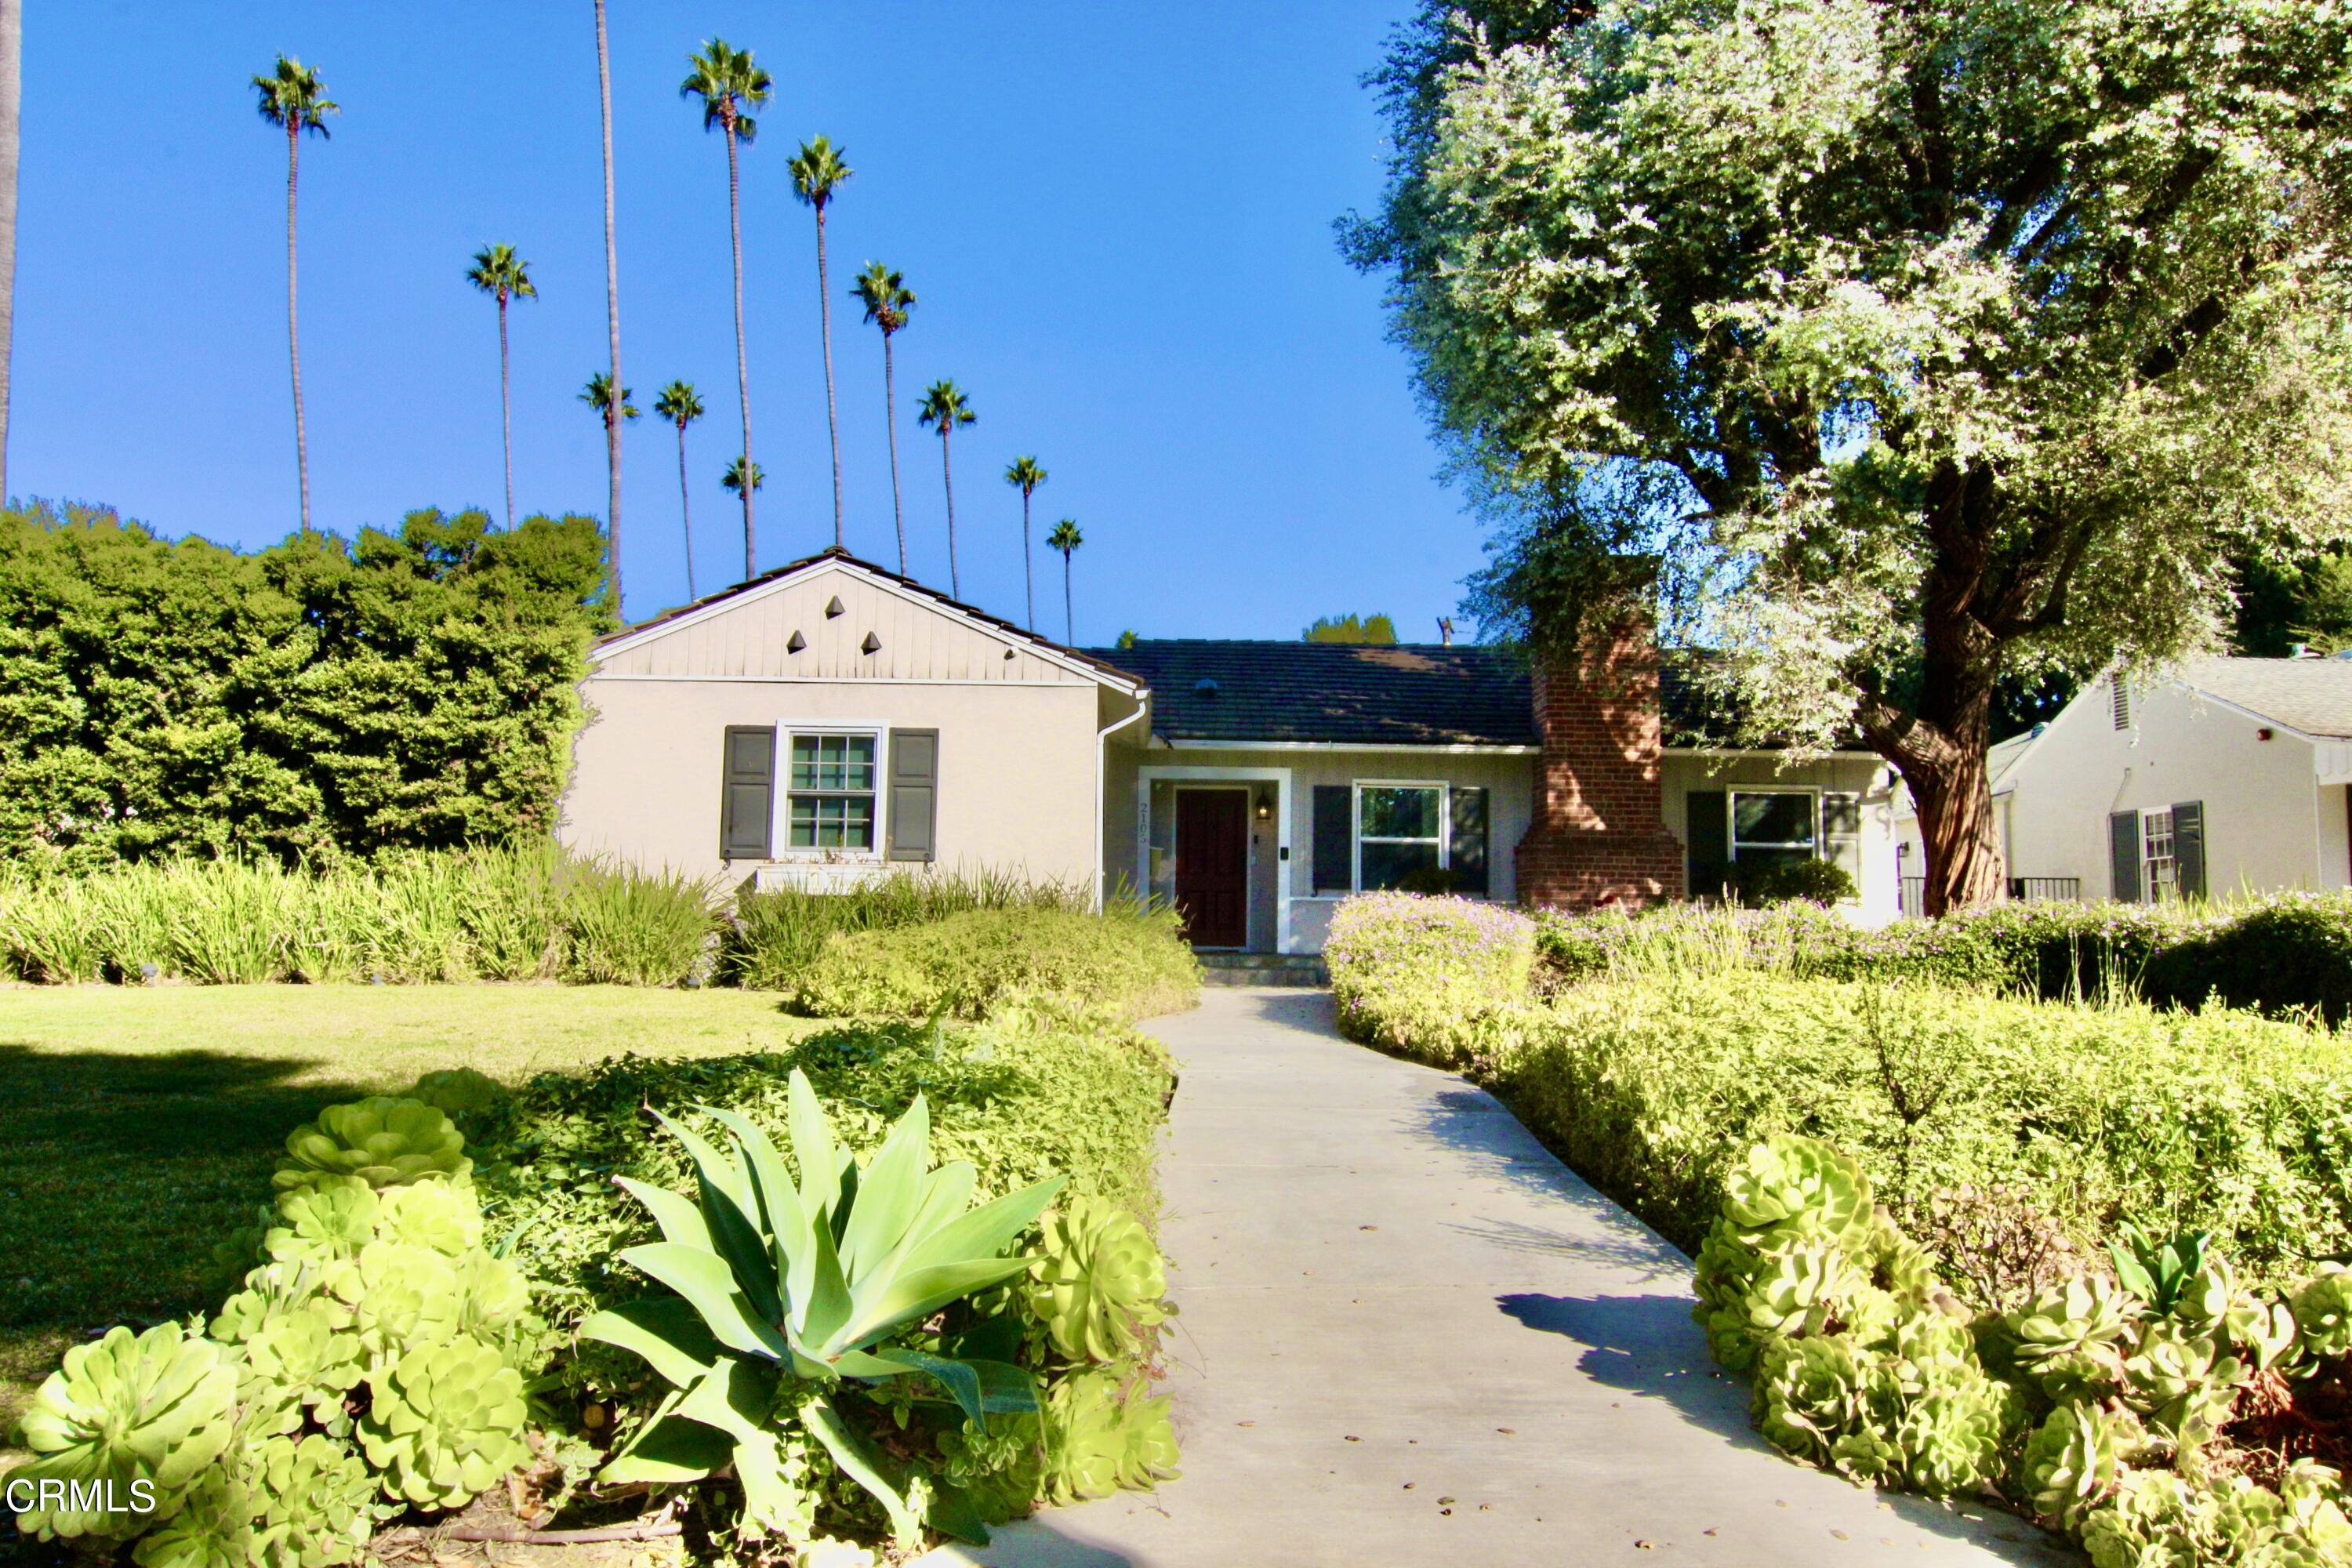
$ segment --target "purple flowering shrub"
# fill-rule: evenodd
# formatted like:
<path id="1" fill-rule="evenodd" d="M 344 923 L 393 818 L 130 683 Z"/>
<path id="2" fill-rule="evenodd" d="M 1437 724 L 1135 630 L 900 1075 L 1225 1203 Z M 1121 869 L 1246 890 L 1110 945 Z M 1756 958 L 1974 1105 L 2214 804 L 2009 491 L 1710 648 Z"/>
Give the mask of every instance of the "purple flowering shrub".
<path id="1" fill-rule="evenodd" d="M 1459 898 L 1383 891 L 1349 899 L 1335 910 L 1323 954 L 1329 969 L 1341 1031 L 1352 1039 L 1442 1065 L 1457 1066 L 1502 1048 L 1514 1036 L 1529 1000 L 1536 924 L 1509 907 Z"/>

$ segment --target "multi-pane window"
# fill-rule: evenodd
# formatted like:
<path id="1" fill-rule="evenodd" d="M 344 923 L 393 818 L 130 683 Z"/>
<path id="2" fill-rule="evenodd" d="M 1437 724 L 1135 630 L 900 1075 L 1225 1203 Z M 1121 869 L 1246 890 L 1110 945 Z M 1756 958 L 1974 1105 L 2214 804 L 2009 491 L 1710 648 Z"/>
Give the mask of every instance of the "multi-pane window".
<path id="1" fill-rule="evenodd" d="M 2174 814 L 2168 809 L 2142 813 L 2142 865 L 2144 897 L 2149 902 L 2166 901 L 2179 896 Z"/>
<path id="2" fill-rule="evenodd" d="M 1358 822 L 1359 889 L 1366 891 L 1393 889 L 1414 872 L 1434 871 L 1445 864 L 1445 789 L 1443 785 L 1360 784 L 1357 794 Z"/>
<path id="3" fill-rule="evenodd" d="M 1731 795 L 1731 858 L 1736 861 L 1812 859 L 1816 857 L 1819 843 L 1815 810 L 1816 796 L 1810 792 L 1740 792 Z"/>
<path id="4" fill-rule="evenodd" d="M 875 847 L 877 737 L 872 733 L 793 732 L 790 736 L 788 788 L 788 843 L 793 848 L 870 851 Z"/>

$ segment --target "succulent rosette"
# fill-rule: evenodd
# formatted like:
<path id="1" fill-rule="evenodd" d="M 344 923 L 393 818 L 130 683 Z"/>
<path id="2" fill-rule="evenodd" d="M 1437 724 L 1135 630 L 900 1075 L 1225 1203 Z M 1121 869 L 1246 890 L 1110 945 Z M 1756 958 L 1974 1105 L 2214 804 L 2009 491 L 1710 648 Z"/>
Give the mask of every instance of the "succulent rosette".
<path id="1" fill-rule="evenodd" d="M 527 1415 L 520 1373 L 506 1364 L 498 1349 L 467 1336 L 414 1349 L 371 1379 L 372 1402 L 358 1429 L 362 1447 L 388 1496 L 438 1510 L 457 1508 L 495 1483 L 528 1457 L 522 1437 Z"/>
<path id="2" fill-rule="evenodd" d="M 312 1184 L 323 1175 L 356 1175 L 379 1189 L 436 1177 L 462 1179 L 471 1175 L 471 1161 L 463 1154 L 464 1139 L 443 1110 L 416 1100 L 378 1097 L 324 1109 L 315 1121 L 289 1133 L 274 1183 L 280 1192 Z"/>
<path id="3" fill-rule="evenodd" d="M 11 1480 L 104 1483 L 97 1509 L 32 1509 L 17 1514 L 18 1529 L 44 1539 L 126 1534 L 171 1511 L 230 1442 L 237 1373 L 218 1347 L 169 1321 L 138 1334 L 118 1326 L 96 1342 L 67 1350 L 60 1369 L 42 1383 L 20 1425 L 21 1442 L 35 1457 L 8 1473 Z M 153 1514 L 131 1512 L 142 1491 L 152 1500 Z M 107 1500 L 126 1511 L 106 1511 Z"/>
<path id="4" fill-rule="evenodd" d="M 1149 1233 L 1131 1213 L 1103 1200 L 1082 1197 L 1068 1200 L 1044 1223 L 1044 1240 L 1031 1267 L 1024 1297 L 1032 1315 L 1045 1326 L 1055 1350 L 1071 1360 L 1107 1363 L 1127 1358 L 1139 1349 L 1140 1331 L 1158 1326 L 1165 1318 L 1165 1274 L 1161 1256 Z"/>

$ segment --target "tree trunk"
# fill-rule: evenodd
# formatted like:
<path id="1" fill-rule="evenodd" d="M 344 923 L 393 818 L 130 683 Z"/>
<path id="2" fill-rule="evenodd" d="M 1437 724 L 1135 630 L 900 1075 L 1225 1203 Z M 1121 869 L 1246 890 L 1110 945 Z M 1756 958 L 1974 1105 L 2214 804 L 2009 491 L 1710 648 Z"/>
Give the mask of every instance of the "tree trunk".
<path id="1" fill-rule="evenodd" d="M 13 297 L 16 270 L 16 221 L 21 105 L 21 0 L 0 0 L 0 506 L 7 505 L 6 468 L 10 362 L 13 339 Z"/>
<path id="2" fill-rule="evenodd" d="M 1065 560 L 1066 617 L 1066 646 L 1075 647 L 1074 622 L 1071 592 L 1071 558 L 1066 552 Z"/>
<path id="3" fill-rule="evenodd" d="M 960 582 L 957 566 L 954 513 L 953 510 L 950 427 L 953 416 L 948 416 L 940 420 L 940 433 L 942 444 L 943 477 L 945 487 L 950 566 L 951 597 L 961 601 Z"/>
<path id="4" fill-rule="evenodd" d="M 621 556 L 622 462 L 619 410 L 622 390 L 620 332 L 617 299 L 617 259 L 609 58 L 604 0 L 594 0 L 601 113 L 611 383 L 614 392 L 614 407 L 607 418 L 609 572 L 615 616 L 621 615 L 622 595 Z M 688 555 L 689 598 L 691 595 L 691 559 Z"/>
<path id="5" fill-rule="evenodd" d="M 508 298 L 503 287 L 497 295 L 501 366 L 502 440 L 504 463 L 506 525 L 510 532 L 514 525 L 514 508 L 512 489 L 511 451 L 510 386 L 508 331 Z"/>
<path id="6" fill-rule="evenodd" d="M 684 441 L 685 425 L 681 422 L 677 426 L 678 463 L 681 497 L 681 516 L 684 537 L 686 570 L 689 601 L 698 597 L 694 584 L 694 567 L 691 541 L 689 489 Z"/>
<path id="7" fill-rule="evenodd" d="M 886 416 L 899 569 L 902 577 L 908 574 L 908 562 L 895 435 L 895 385 L 891 331 L 886 328 L 883 332 L 886 369 Z"/>
<path id="8" fill-rule="evenodd" d="M 834 372 L 830 338 L 830 300 L 825 237 L 825 205 L 820 202 L 815 207 L 821 305 L 821 331 L 831 451 L 835 521 L 835 548 L 844 547 L 844 523 L 842 478 Z"/>
<path id="9" fill-rule="evenodd" d="M 1024 500 L 1023 543 L 1025 598 L 1027 606 L 1025 626 L 1034 631 L 1035 625 L 1034 585 L 1034 563 L 1032 548 L 1031 494 L 1025 487 L 1023 493 Z"/>
<path id="10" fill-rule="evenodd" d="M 734 310 L 742 434 L 740 453 L 743 482 L 741 486 L 745 557 L 744 576 L 746 582 L 757 574 L 754 522 L 754 469 L 743 313 L 742 269 L 740 214 L 740 174 L 733 118 L 730 113 L 723 121 L 729 165 L 730 216 L 730 237 L 733 263 Z"/>
<path id="11" fill-rule="evenodd" d="M 2007 894 L 2007 872 L 1990 796 L 1984 733 L 1970 746 L 1958 747 L 1948 760 L 1903 764 L 1902 773 L 1915 801 L 1925 858 L 1923 910 L 1929 917 L 1998 901 Z"/>
<path id="12" fill-rule="evenodd" d="M 2007 871 L 1991 805 L 1988 760 L 1999 647 L 1969 606 L 1976 574 L 1965 559 L 1941 558 L 1929 571 L 1923 623 L 1924 657 L 1916 713 L 1865 699 L 1858 718 L 1869 745 L 1895 766 L 1911 791 L 1920 826 L 1924 857 L 1923 910 L 1929 917 L 2000 900 L 2006 893 Z"/>
<path id="13" fill-rule="evenodd" d="M 289 115 L 289 175 L 287 214 L 288 303 L 292 394 L 297 437 L 300 534 L 306 539 L 310 536 L 311 511 L 307 473 L 307 445 L 300 378 L 297 310 L 296 216 L 300 123 L 299 115 Z"/>

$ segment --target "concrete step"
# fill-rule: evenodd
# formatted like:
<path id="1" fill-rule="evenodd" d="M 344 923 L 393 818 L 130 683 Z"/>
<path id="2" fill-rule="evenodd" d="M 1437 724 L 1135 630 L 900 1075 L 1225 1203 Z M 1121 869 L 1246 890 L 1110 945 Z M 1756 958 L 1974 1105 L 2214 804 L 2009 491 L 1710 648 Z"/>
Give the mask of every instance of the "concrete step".
<path id="1" fill-rule="evenodd" d="M 1286 954 L 1265 952 L 1203 952 L 1196 955 L 1203 968 L 1203 983 L 1210 985 L 1315 988 L 1329 984 L 1328 970 L 1318 956 L 1308 954 Z"/>

